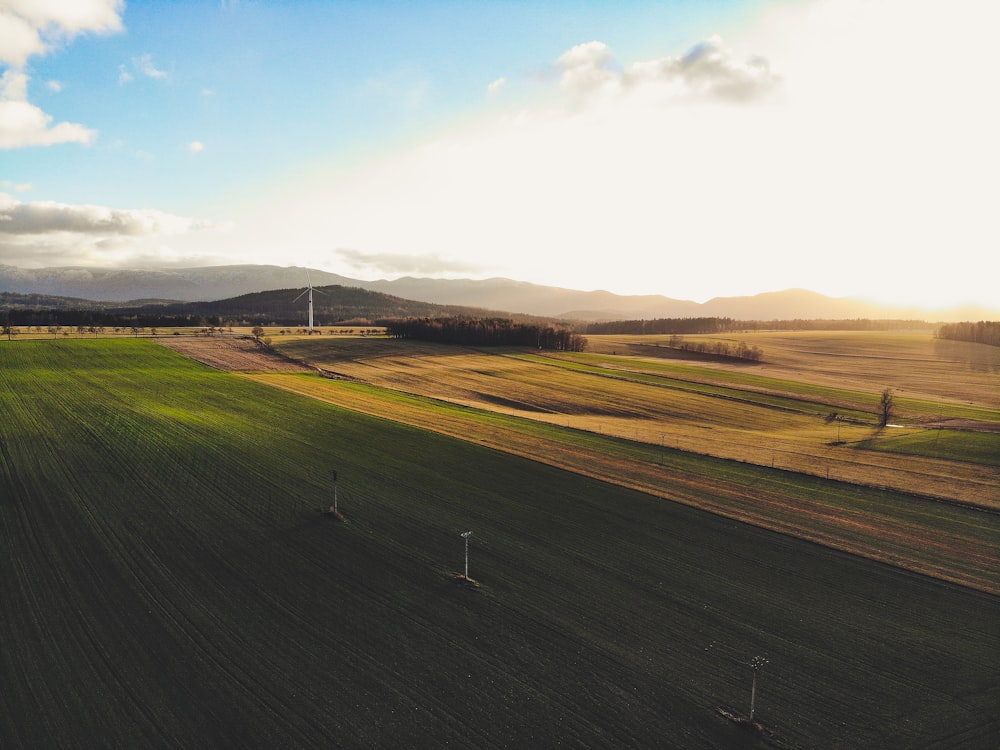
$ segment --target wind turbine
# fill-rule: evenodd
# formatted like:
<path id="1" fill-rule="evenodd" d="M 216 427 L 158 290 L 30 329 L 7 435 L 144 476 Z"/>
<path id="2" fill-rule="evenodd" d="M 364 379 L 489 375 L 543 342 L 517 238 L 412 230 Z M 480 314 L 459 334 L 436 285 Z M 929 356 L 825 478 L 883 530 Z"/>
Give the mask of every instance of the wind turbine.
<path id="1" fill-rule="evenodd" d="M 307 272 L 307 279 L 308 285 L 306 289 L 295 298 L 292 302 L 296 302 L 308 293 L 308 327 L 310 335 L 312 334 L 314 326 L 314 317 L 313 292 L 316 291 L 322 294 L 324 293 L 319 290 L 314 288 L 311 283 L 311 279 Z"/>

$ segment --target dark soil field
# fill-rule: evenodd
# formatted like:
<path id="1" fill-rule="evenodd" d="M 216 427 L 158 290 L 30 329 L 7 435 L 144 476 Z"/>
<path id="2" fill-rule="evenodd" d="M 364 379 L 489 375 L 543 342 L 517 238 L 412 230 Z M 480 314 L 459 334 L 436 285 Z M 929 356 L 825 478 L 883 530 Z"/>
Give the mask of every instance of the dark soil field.
<path id="1" fill-rule="evenodd" d="M 1000 598 L 443 435 L 319 402 L 193 362 L 151 341 L 0 341 L 0 748 L 346 747 L 994 748 L 1000 732 Z M 745 716 L 749 707 L 752 656 L 769 659 L 757 678 L 757 732 L 724 716 Z M 342 523 L 318 512 L 332 501 L 332 470 L 337 470 Z M 455 579 L 464 562 L 462 532 L 470 530 L 470 587 Z"/>

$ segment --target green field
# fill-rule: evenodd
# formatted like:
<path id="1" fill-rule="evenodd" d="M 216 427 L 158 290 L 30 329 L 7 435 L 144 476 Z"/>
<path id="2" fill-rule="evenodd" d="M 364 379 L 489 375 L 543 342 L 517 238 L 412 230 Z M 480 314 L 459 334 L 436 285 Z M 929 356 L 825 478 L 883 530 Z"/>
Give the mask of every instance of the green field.
<path id="1" fill-rule="evenodd" d="M 553 747 L 993 748 L 1000 736 L 1000 598 L 911 573 L 441 434 L 358 413 L 198 365 L 148 340 L 0 342 L 0 604 L 0 747 Z M 749 702 L 751 656 L 769 658 L 758 685 L 757 716 L 772 734 L 766 741 L 724 719 L 717 709 L 744 714 Z M 460 532 L 471 529 L 470 572 L 481 587 L 468 589 L 453 577 L 463 564 Z M 330 469 L 337 469 L 344 525 L 316 511 L 331 501 Z"/>

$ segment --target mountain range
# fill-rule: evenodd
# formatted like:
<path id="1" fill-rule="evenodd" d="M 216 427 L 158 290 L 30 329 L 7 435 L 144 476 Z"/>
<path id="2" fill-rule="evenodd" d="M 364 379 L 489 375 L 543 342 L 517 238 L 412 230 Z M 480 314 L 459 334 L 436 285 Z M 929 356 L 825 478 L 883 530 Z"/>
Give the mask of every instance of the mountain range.
<path id="1" fill-rule="evenodd" d="M 336 285 L 379 292 L 408 300 L 585 321 L 701 317 L 726 317 L 745 320 L 852 319 L 856 318 L 949 321 L 1000 319 L 1000 309 L 964 308 L 937 310 L 883 306 L 850 298 L 836 298 L 801 289 L 769 292 L 752 296 L 715 298 L 702 303 L 656 295 L 619 295 L 604 291 L 583 291 L 499 278 L 484 279 L 439 279 L 407 277 L 391 280 L 364 281 L 314 269 L 265 265 L 240 265 L 154 270 L 69 267 L 28 269 L 0 265 L 0 292 L 57 296 L 134 305 L 154 301 L 214 301 L 262 291 Z"/>

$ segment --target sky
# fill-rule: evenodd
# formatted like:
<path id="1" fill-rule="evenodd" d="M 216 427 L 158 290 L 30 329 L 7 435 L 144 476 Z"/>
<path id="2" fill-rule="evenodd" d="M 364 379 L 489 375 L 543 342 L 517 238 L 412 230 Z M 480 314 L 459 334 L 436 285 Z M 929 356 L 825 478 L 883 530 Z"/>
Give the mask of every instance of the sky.
<path id="1" fill-rule="evenodd" d="M 405 276 L 513 279 L 569 288 L 694 300 L 802 288 L 833 296 L 938 309 L 965 304 L 1000 310 L 999 151 L 1000 4 L 992 0 L 677 0 L 638 1 L 316 0 L 0 0 L 0 265 L 165 268 L 254 263 L 315 268 L 367 280 Z"/>

